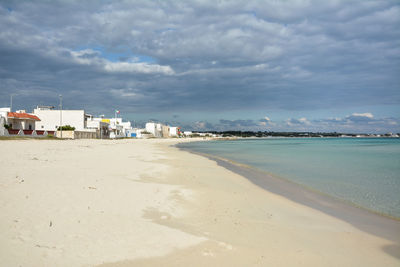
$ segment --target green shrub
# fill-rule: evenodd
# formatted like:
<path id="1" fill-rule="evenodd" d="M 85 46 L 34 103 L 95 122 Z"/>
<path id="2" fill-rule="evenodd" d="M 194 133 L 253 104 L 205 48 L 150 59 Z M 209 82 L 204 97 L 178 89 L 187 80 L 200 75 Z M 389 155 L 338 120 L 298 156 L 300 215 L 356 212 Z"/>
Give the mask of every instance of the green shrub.
<path id="1" fill-rule="evenodd" d="M 62 130 L 65 131 L 74 131 L 75 129 L 76 128 L 69 125 L 64 125 L 66 126 L 58 127 L 58 131 Z"/>

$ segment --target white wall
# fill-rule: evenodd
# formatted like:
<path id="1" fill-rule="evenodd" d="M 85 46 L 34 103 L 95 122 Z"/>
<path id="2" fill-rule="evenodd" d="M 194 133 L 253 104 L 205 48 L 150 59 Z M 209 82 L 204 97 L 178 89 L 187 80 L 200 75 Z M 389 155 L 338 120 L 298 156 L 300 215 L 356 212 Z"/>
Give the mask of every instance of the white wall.
<path id="1" fill-rule="evenodd" d="M 4 117 L 0 115 L 0 136 L 6 135 L 5 134 L 5 130 L 6 130 L 4 126 L 5 123 L 6 125 L 6 121 Z"/>
<path id="2" fill-rule="evenodd" d="M 145 129 L 147 130 L 145 131 L 152 133 L 155 137 L 156 135 L 156 125 L 155 123 L 149 122 L 150 123 L 146 123 Z"/>
<path id="3" fill-rule="evenodd" d="M 7 122 L 7 115 L 9 111 L 10 113 L 10 108 L 0 108 L 0 117 L 4 117 L 6 122 Z"/>
<path id="4" fill-rule="evenodd" d="M 40 130 L 55 131 L 60 125 L 60 110 L 48 110 L 34 109 L 33 114 L 39 117 L 40 121 L 36 121 L 36 130 Z M 81 131 L 85 129 L 84 110 L 62 110 L 62 125 L 69 125 L 76 128 L 74 130 Z"/>
<path id="5" fill-rule="evenodd" d="M 158 123 L 148 122 L 150 123 L 146 123 L 146 131 L 152 133 L 154 137 L 158 137 L 156 138 L 162 137 L 162 124 Z"/>
<path id="6" fill-rule="evenodd" d="M 29 130 L 29 125 L 31 128 L 30 130 L 35 130 L 36 121 L 32 119 L 18 119 L 10 118 L 9 117 L 7 125 L 12 125 L 12 129 Z"/>
<path id="7" fill-rule="evenodd" d="M 178 136 L 178 127 L 170 127 L 170 136 Z"/>

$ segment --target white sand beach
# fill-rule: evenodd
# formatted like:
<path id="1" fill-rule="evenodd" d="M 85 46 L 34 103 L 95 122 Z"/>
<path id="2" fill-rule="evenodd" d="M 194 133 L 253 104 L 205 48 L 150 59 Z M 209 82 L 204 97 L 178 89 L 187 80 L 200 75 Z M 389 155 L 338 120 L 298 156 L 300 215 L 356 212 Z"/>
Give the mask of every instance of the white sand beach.
<path id="1" fill-rule="evenodd" d="M 337 218 L 269 192 L 255 185 L 243 177 L 220 166 L 215 161 L 170 146 L 186 140 L 172 139 L 123 140 L 0 140 L 0 258 L 1 266 L 170 266 L 400 266 L 400 232 L 396 242 L 367 233 Z"/>

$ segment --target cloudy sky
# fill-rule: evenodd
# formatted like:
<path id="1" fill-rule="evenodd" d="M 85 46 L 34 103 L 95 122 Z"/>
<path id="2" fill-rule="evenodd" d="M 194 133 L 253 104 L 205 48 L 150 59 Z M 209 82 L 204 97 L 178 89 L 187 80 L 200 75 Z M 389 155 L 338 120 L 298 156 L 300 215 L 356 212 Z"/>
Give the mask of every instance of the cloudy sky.
<path id="1" fill-rule="evenodd" d="M 37 105 L 59 105 L 59 94 L 63 95 L 63 106 L 67 109 L 85 109 L 89 114 L 113 116 L 115 108 L 120 110 L 123 118 L 139 124 L 151 119 L 167 123 L 178 123 L 186 129 L 209 130 L 225 130 L 229 129 L 283 131 L 400 132 L 400 2 L 396 0 L 324 1 L 299 0 L 293 1 L 202 1 L 0 1 L 0 107 L 9 106 L 11 93 L 14 108 L 31 110 Z"/>

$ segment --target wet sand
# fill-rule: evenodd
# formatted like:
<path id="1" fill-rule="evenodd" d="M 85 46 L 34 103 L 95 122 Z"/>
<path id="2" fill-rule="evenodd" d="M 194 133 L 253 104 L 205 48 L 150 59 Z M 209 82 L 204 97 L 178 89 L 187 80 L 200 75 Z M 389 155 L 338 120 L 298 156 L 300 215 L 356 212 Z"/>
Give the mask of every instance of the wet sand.
<path id="1" fill-rule="evenodd" d="M 280 195 L 295 202 L 302 204 L 347 222 L 365 232 L 396 242 L 398 244 L 387 248 L 387 252 L 392 254 L 396 257 L 400 258 L 400 220 L 397 218 L 393 218 L 356 206 L 352 203 L 346 202 L 320 192 L 314 191 L 303 186 L 285 179 L 279 178 L 257 169 L 213 156 L 202 154 L 206 157 L 217 162 L 221 166 L 230 170 L 248 179 L 256 185 L 272 193 Z"/>

